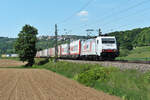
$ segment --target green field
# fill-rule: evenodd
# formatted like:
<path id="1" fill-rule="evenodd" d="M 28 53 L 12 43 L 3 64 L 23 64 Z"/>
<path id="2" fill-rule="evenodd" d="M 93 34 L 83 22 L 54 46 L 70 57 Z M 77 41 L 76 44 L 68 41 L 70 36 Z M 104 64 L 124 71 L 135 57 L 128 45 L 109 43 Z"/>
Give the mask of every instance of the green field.
<path id="1" fill-rule="evenodd" d="M 61 62 L 53 63 L 53 61 L 47 62 L 46 64 L 40 65 L 42 63 L 39 63 L 40 59 L 36 60 L 36 65 L 32 66 L 35 68 L 42 68 L 50 70 L 57 73 L 65 76 L 73 80 L 75 80 L 84 85 L 91 87 L 109 94 L 121 97 L 124 100 L 150 100 L 150 72 L 144 73 L 140 72 L 136 70 L 128 70 L 122 71 L 119 69 L 113 67 L 109 67 L 107 68 L 99 65 L 87 64 L 81 64 L 65 62 Z"/>
<path id="2" fill-rule="evenodd" d="M 137 47 L 130 51 L 124 50 L 120 50 L 121 54 L 122 55 L 123 55 L 122 57 L 115 58 L 118 60 L 135 60 L 146 61 L 150 61 L 150 46 L 146 46 L 144 47 Z M 124 55 L 126 55 L 125 57 Z"/>

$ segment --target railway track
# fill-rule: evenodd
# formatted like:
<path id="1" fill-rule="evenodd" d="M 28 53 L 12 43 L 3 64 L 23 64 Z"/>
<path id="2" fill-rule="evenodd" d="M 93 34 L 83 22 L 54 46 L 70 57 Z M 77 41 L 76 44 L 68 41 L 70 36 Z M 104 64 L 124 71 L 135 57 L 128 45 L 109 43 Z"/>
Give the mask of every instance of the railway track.
<path id="1" fill-rule="evenodd" d="M 132 63 L 145 64 L 150 64 L 150 61 L 134 61 L 122 60 L 115 60 L 114 62 L 127 63 Z"/>
<path id="2" fill-rule="evenodd" d="M 150 61 L 132 61 L 124 60 L 120 60 L 108 61 L 110 60 L 106 61 L 99 61 L 85 60 L 73 60 L 76 61 L 87 61 L 92 63 L 93 61 L 93 63 L 98 62 L 111 62 L 124 63 L 130 63 L 143 64 L 150 64 Z M 68 61 L 70 59 L 60 59 L 58 60 L 63 61 L 67 60 Z"/>
<path id="3" fill-rule="evenodd" d="M 71 60 L 63 59 L 59 59 L 60 61 L 64 61 L 76 63 L 91 64 L 97 64 L 101 65 L 105 67 L 116 67 L 122 69 L 120 70 L 130 69 L 134 69 L 138 70 L 142 72 L 146 72 L 150 70 L 150 61 L 117 61 L 119 60 L 115 61 L 96 61 L 82 60 Z"/>

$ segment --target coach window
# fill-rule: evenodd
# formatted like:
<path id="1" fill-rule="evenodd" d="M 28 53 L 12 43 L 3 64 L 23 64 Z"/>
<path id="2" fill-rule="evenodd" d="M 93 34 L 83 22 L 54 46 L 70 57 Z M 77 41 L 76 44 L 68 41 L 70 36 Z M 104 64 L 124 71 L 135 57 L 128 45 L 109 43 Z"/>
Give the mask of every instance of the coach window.
<path id="1" fill-rule="evenodd" d="M 99 44 L 99 40 L 97 40 L 97 44 Z"/>
<path id="2" fill-rule="evenodd" d="M 89 47 L 87 44 L 87 49 Z"/>

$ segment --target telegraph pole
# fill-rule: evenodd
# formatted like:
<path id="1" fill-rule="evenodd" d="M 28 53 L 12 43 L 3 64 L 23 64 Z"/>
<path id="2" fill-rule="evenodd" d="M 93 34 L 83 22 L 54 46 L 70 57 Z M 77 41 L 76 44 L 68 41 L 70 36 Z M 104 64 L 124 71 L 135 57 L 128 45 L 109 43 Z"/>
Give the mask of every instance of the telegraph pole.
<path id="1" fill-rule="evenodd" d="M 99 31 L 99 36 L 103 35 L 102 34 L 100 27 L 98 31 Z"/>
<path id="2" fill-rule="evenodd" d="M 54 62 L 57 62 L 58 56 L 58 48 L 57 37 L 58 35 L 57 24 L 55 24 L 55 57 Z"/>

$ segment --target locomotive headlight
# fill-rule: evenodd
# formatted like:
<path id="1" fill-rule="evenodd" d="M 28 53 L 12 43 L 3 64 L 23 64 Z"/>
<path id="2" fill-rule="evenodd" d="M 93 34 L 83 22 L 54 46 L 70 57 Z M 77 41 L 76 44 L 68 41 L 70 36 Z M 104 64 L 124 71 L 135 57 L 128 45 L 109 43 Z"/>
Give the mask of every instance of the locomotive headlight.
<path id="1" fill-rule="evenodd" d="M 116 48 L 114 51 L 115 52 L 117 52 Z"/>
<path id="2" fill-rule="evenodd" d="M 104 48 L 102 51 L 103 52 L 105 52 Z"/>

